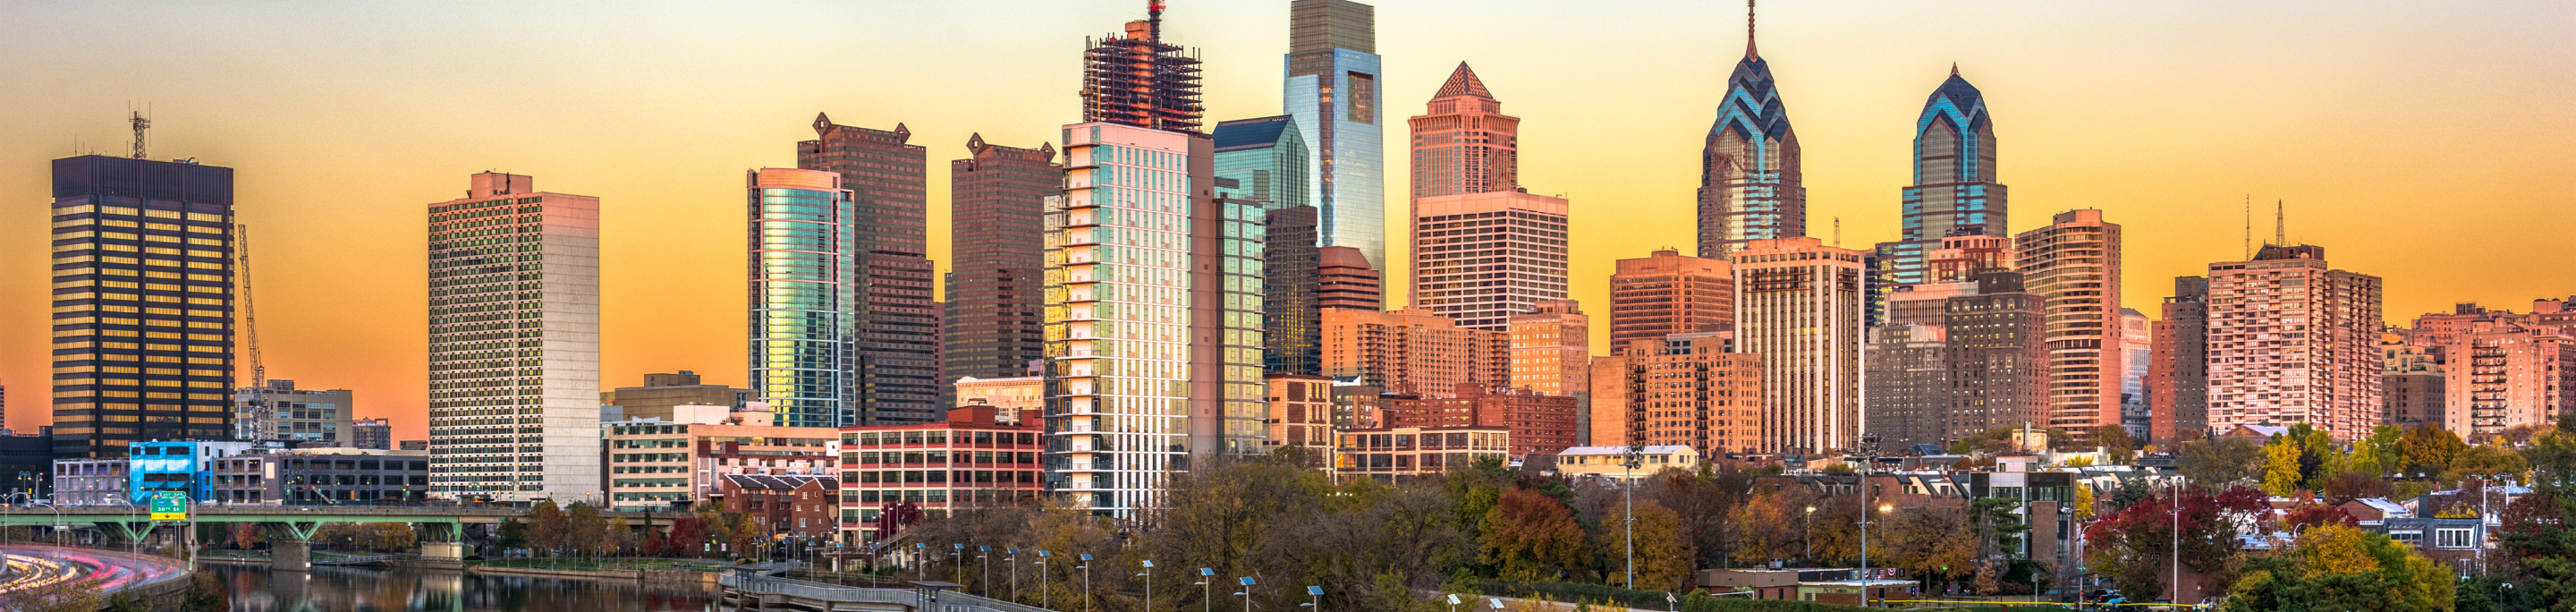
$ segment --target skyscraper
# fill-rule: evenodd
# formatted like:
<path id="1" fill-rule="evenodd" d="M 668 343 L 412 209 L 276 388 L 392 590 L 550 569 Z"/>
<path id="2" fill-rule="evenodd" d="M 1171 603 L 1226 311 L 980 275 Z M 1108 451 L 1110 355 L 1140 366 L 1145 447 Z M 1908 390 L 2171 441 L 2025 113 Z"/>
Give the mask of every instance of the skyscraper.
<path id="1" fill-rule="evenodd" d="M 1206 135 L 1089 121 L 1064 127 L 1067 174 L 1064 196 L 1051 201 L 1047 217 L 1047 424 L 1051 490 L 1094 511 L 1124 517 L 1152 505 L 1168 471 L 1189 469 L 1192 457 L 1261 452 L 1266 408 L 1262 369 L 1261 280 L 1265 210 L 1253 203 L 1216 198 L 1199 188 L 1214 181 L 1214 142 Z"/>
<path id="2" fill-rule="evenodd" d="M 117 458 L 126 456 L 129 443 L 152 440 L 230 440 L 234 418 L 227 389 L 233 385 L 234 323 L 233 169 L 186 161 L 166 162 L 132 158 L 86 155 L 53 160 L 52 259 L 53 454 L 58 457 Z"/>
<path id="3" fill-rule="evenodd" d="M 1798 237 L 1750 241 L 1730 256 L 1736 273 L 1736 352 L 1760 355 L 1763 368 L 1761 428 L 1757 446 L 1760 452 L 1823 452 L 1855 448 L 1862 429 L 1860 400 L 1864 251 L 1825 246 L 1818 238 Z"/>
<path id="4" fill-rule="evenodd" d="M 1315 245 L 1319 222 L 1317 209 L 1308 205 L 1268 210 L 1265 221 L 1262 310 L 1264 315 L 1265 372 L 1276 374 L 1318 375 L 1321 371 L 1320 338 L 1321 315 L 1319 278 L 1322 272 L 1319 248 Z"/>
<path id="5" fill-rule="evenodd" d="M 1494 389 L 1509 388 L 1512 346 L 1506 332 L 1468 329 L 1449 318 L 1418 310 L 1378 311 L 1336 308 L 1323 311 L 1323 374 L 1328 377 L 1354 379 L 1361 384 L 1379 387 L 1389 392 L 1430 396 L 1449 394 L 1460 385 L 1471 384 Z"/>
<path id="6" fill-rule="evenodd" d="M 2100 210 L 2080 209 L 2054 215 L 2053 224 L 2017 235 L 2018 269 L 2023 273 L 2028 291 L 2047 300 L 2046 344 L 2049 356 L 2049 425 L 2088 440 L 2100 426 L 2121 424 L 2120 380 L 2124 372 L 2120 319 L 2121 255 L 2121 226 L 2104 221 Z"/>
<path id="7" fill-rule="evenodd" d="M 1219 122 L 1212 134 L 1216 149 L 1216 191 L 1223 197 L 1253 202 L 1272 210 L 1314 205 L 1312 174 L 1313 155 L 1291 114 L 1268 117 Z"/>
<path id="8" fill-rule="evenodd" d="M 2207 352 L 2208 316 L 2208 281 L 2201 276 L 2184 276 L 2175 278 L 2173 295 L 2162 300 L 2162 319 L 2152 323 L 2153 343 L 2148 388 L 2151 416 L 2150 439 L 2169 445 L 2179 440 L 2206 436 L 2209 365 Z"/>
<path id="9" fill-rule="evenodd" d="M 748 172 L 749 270 L 749 378 L 754 400 L 766 403 L 782 423 L 835 423 L 859 401 L 855 378 L 858 348 L 853 310 L 862 280 L 857 253 L 848 248 L 854 241 L 856 200 L 850 189 L 842 188 L 842 175 L 828 171 L 769 168 Z"/>
<path id="10" fill-rule="evenodd" d="M 2269 244 L 2248 261 L 2212 263 L 2209 268 L 2208 337 L 2209 389 L 2208 420 L 2213 428 L 2224 430 L 2247 424 L 2281 424 L 2305 422 L 2345 442 L 2367 436 L 2382 411 L 2383 359 L 2378 346 L 2382 327 L 2380 278 L 2328 267 L 2322 246 Z"/>
<path id="11" fill-rule="evenodd" d="M 1417 201 L 1413 227 L 1416 247 L 1412 275 L 1412 307 L 1456 319 L 1461 327 L 1498 331 L 1506 328 L 1510 315 L 1527 311 L 1538 302 L 1566 299 L 1568 202 L 1563 199 L 1512 191 L 1430 197 Z"/>
<path id="12" fill-rule="evenodd" d="M 1516 150 L 1519 118 L 1500 114 L 1500 105 L 1465 62 L 1461 62 L 1428 104 L 1428 113 L 1411 118 L 1411 199 L 1437 196 L 1513 190 L 1518 188 Z"/>
<path id="13" fill-rule="evenodd" d="M 1386 263 L 1380 57 L 1374 51 L 1374 7 L 1349 0 L 1291 0 L 1290 49 L 1285 58 L 1284 106 L 1313 152 L 1312 194 L 1321 213 L 1321 245 L 1358 247 L 1372 262 Z"/>
<path id="14" fill-rule="evenodd" d="M 599 200 L 595 197 L 535 191 L 532 177 L 488 172 L 473 175 L 466 197 L 429 206 L 430 494 L 443 498 L 486 497 L 501 502 L 579 499 L 601 493 L 599 346 Z"/>
<path id="15" fill-rule="evenodd" d="M 2442 426 L 2470 440 L 2490 439 L 2515 426 L 2546 426 L 2559 416 L 2576 412 L 2576 339 L 2551 328 L 2523 322 L 2504 320 L 2475 322 L 2458 334 L 2443 352 L 2452 358 L 2442 372 L 2445 406 L 2440 413 Z"/>
<path id="16" fill-rule="evenodd" d="M 2147 380 L 2151 377 L 2153 342 L 2151 322 L 2144 314 L 2132 309 L 2122 308 L 2121 327 L 2121 425 L 2132 440 L 2146 440 L 2152 433 L 2152 411 L 2146 387 Z"/>
<path id="17" fill-rule="evenodd" d="M 1591 392 L 1589 377 L 1589 318 L 1574 299 L 1539 302 L 1531 311 L 1510 317 L 1507 332 L 1510 338 L 1510 385 L 1545 395 L 1576 396 L 1576 435 L 1578 441 L 1588 438 L 1590 427 L 1588 402 Z"/>
<path id="18" fill-rule="evenodd" d="M 1975 274 L 1976 293 L 1947 298 L 1944 315 L 1950 380 L 1948 422 L 1940 441 L 1944 446 L 1993 429 L 2043 424 L 2047 421 L 2049 372 L 2045 340 L 2046 300 L 2026 290 L 2022 274 L 2008 269 L 1994 268 Z"/>
<path id="19" fill-rule="evenodd" d="M 1672 249 L 1658 249 L 1648 257 L 1617 260 L 1610 284 L 1610 354 L 1620 354 L 1640 340 L 1659 340 L 1672 334 L 1733 330 L 1735 282 L 1727 261 L 1684 256 Z"/>
<path id="20" fill-rule="evenodd" d="M 1805 236 L 1806 216 L 1800 149 L 1768 65 L 1754 44 L 1752 15 L 1749 1 L 1747 50 L 1728 79 L 1727 92 L 1705 143 L 1702 162 L 1702 180 L 1697 192 L 1697 257 L 1724 260 L 1753 241 Z"/>
<path id="21" fill-rule="evenodd" d="M 1955 65 L 1949 77 L 1929 96 L 1917 119 L 1913 143 L 1913 185 L 1902 188 L 1901 239 L 1877 245 L 1886 289 L 1932 281 L 1930 253 L 1945 247 L 1945 238 L 1960 236 L 2008 236 L 2006 186 L 1996 182 L 1996 140 L 1981 92 L 1958 74 Z M 1875 291 L 1883 299 L 1886 290 Z"/>
<path id="22" fill-rule="evenodd" d="M 2446 424 L 2446 376 L 2443 365 L 2436 361 L 2430 349 L 2409 343 L 2402 332 L 2383 333 L 2381 344 L 2383 355 L 2383 392 L 2381 424 L 2412 428 L 2428 423 Z"/>
<path id="23" fill-rule="evenodd" d="M 1353 308 L 1374 311 L 1382 309 L 1383 291 L 1381 275 L 1357 248 L 1349 247 L 1323 247 L 1319 253 L 1319 267 L 1317 291 L 1319 308 Z"/>
<path id="24" fill-rule="evenodd" d="M 1200 61 L 1181 47 L 1160 41 L 1161 1 L 1150 0 L 1149 19 L 1125 23 L 1122 33 L 1109 34 L 1095 41 L 1086 39 L 1084 82 L 1079 94 L 1084 104 L 1084 122 L 1110 123 L 1160 130 L 1195 132 L 1200 128 L 1204 111 L 1200 101 Z"/>
<path id="25" fill-rule="evenodd" d="M 854 343 L 851 358 L 842 364 L 855 399 L 836 407 L 837 413 L 821 412 L 804 404 L 787 409 L 773 404 L 781 426 L 802 427 L 927 423 L 939 420 L 942 382 L 938 367 L 941 330 L 932 291 L 934 265 L 926 256 L 926 148 L 906 143 L 912 132 L 900 123 L 891 132 L 836 124 L 819 113 L 813 125 L 818 138 L 798 143 L 798 169 L 839 173 L 841 189 L 850 190 L 852 201 L 840 223 L 846 241 L 839 246 L 853 260 L 854 272 L 845 286 L 850 293 L 846 309 Z"/>
<path id="26" fill-rule="evenodd" d="M 1050 142 L 1033 149 L 988 144 L 977 133 L 967 142 L 970 158 L 951 161 L 951 269 L 945 285 L 944 348 L 942 384 L 962 377 L 1005 378 L 1025 375 L 1030 363 L 1043 357 L 1042 320 L 1043 200 L 1061 194 L 1063 169 L 1053 161 L 1055 151 Z"/>

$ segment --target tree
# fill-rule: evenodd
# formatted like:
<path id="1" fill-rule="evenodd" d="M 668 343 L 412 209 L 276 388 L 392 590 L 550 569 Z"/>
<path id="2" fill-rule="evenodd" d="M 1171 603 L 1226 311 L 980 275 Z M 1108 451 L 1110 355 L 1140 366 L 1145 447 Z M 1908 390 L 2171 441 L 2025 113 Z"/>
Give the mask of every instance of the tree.
<path id="1" fill-rule="evenodd" d="M 2154 495 L 2153 487 L 2146 478 L 2123 478 L 2116 489 L 2112 489 L 2100 512 L 2118 512 L 2136 504 L 2151 499 Z"/>
<path id="2" fill-rule="evenodd" d="M 504 519 L 496 530 L 491 541 L 492 545 L 505 551 L 527 547 L 530 542 L 530 529 L 527 522 L 519 518 L 514 517 Z"/>
<path id="3" fill-rule="evenodd" d="M 575 502 L 566 511 L 567 544 L 575 554 L 588 555 L 600 554 L 606 533 L 606 523 L 597 507 L 583 502 Z"/>
<path id="4" fill-rule="evenodd" d="M 604 538 L 604 544 L 607 554 L 620 556 L 634 554 L 638 548 L 634 528 L 628 518 L 620 517 L 608 521 Z"/>
<path id="5" fill-rule="evenodd" d="M 550 500 L 543 500 L 536 503 L 529 513 L 530 537 L 534 546 L 550 555 L 559 554 L 568 539 L 568 527 L 567 518 L 560 507 Z"/>
<path id="6" fill-rule="evenodd" d="M 2256 513 L 2268 510 L 2264 493 L 2240 486 L 2215 494 L 2204 491 L 2186 491 L 2179 498 L 2169 493 L 2104 517 L 2086 528 L 2085 537 L 2088 544 L 2087 564 L 2116 578 L 2126 596 L 2138 600 L 2153 600 L 2168 592 L 2174 547 L 2179 545 L 2182 564 L 2197 573 L 2224 571 L 2237 555 L 2235 525 Z"/>
<path id="7" fill-rule="evenodd" d="M 61 580 L 43 585 L 0 591 L 0 608 L 16 612 L 96 612 L 108 606 L 99 581 L 93 579 Z"/>
<path id="8" fill-rule="evenodd" d="M 2466 479 L 2489 480 L 2520 474 L 2530 469 L 2530 463 L 2524 459 L 2520 453 L 2508 447 L 2499 439 L 2486 444 L 2467 447 L 2454 456 L 2448 469 L 2443 472 L 2442 479 L 2454 481 Z"/>
<path id="9" fill-rule="evenodd" d="M 2188 441 L 2183 445 L 2178 467 L 2193 485 L 2216 490 L 2222 490 L 2240 481 L 2262 475 L 2268 457 L 2262 445 L 2241 438 L 2224 437 L 2212 439 Z"/>
<path id="10" fill-rule="evenodd" d="M 2404 472 L 2422 477 L 2435 477 L 2447 471 L 2452 458 L 2468 447 L 2457 435 L 2431 423 L 2427 423 L 2408 430 L 2398 443 L 2404 458 Z"/>
<path id="11" fill-rule="evenodd" d="M 1812 530 L 1812 518 L 1803 509 L 1808 507 L 1804 497 L 1793 494 L 1798 489 L 1783 489 L 1752 494 L 1743 505 L 1734 508 L 1732 522 L 1743 525 L 1763 525 L 1769 528 L 1748 530 L 1738 539 L 1735 554 L 1755 564 L 1770 559 L 1804 559 L 1808 535 Z"/>
<path id="12" fill-rule="evenodd" d="M 1979 538 L 1961 536 L 1975 532 L 1965 500 L 1935 500 L 1927 503 L 1906 508 L 1880 518 L 1886 525 L 1875 533 L 1884 538 L 1883 542 L 1873 542 L 1873 553 L 1885 560 L 1887 567 L 1901 568 L 1929 584 L 1933 581 L 1958 579 L 1973 574 L 1979 551 Z"/>
<path id="13" fill-rule="evenodd" d="M 2112 465 L 2127 465 L 2133 461 L 2139 442 L 2127 432 L 2126 427 L 2116 424 L 2098 426 L 2095 431 L 2095 443 L 2102 447 Z"/>
<path id="14" fill-rule="evenodd" d="M 2322 525 L 2300 535 L 2285 555 L 2259 559 L 2249 564 L 2246 572 L 2231 591 L 2224 608 L 2225 612 L 2267 612 L 2277 610 L 2329 610 L 2363 612 L 2393 612 L 2452 611 L 2456 603 L 2453 578 L 2438 565 L 2383 536 L 2345 525 Z"/>
<path id="15" fill-rule="evenodd" d="M 236 549 L 247 550 L 254 548 L 258 544 L 266 541 L 258 523 L 242 522 L 227 523 L 227 539 Z"/>
<path id="16" fill-rule="evenodd" d="M 2266 457 L 2262 481 L 2262 490 L 2275 496 L 2286 496 L 2299 489 L 2302 480 L 2300 462 L 2303 453 L 2300 445 L 2289 442 L 2286 437 L 2278 437 L 2263 447 Z"/>
<path id="17" fill-rule="evenodd" d="M 2091 520 L 2096 514 L 2098 505 L 2096 497 L 2090 486 L 2079 481 L 2076 487 L 2075 498 L 2073 508 L 2076 519 L 2080 521 Z"/>
<path id="18" fill-rule="evenodd" d="M 2576 435 L 2576 413 L 2559 415 L 2555 431 L 2533 434 L 2530 448 L 2522 453 L 2533 471 L 2533 494 L 2524 496 L 2507 506 L 2500 531 L 2502 536 L 2501 564 L 2512 569 L 2521 587 L 2533 590 L 2556 611 L 2576 609 L 2576 529 L 2568 529 L 2569 517 L 2576 517 Z"/>
<path id="19" fill-rule="evenodd" d="M 1512 580 L 1552 580 L 1581 563 L 1584 556 L 1582 531 L 1576 524 L 1569 509 L 1550 496 L 1528 489 L 1516 489 L 1503 494 L 1484 520 L 1486 528 L 1482 541 L 1486 559 L 1501 572 L 1502 577 Z"/>
<path id="20" fill-rule="evenodd" d="M 1636 520 L 1634 526 L 1636 585 L 1637 589 L 1676 592 L 1687 590 L 1693 575 L 1695 554 L 1681 532 L 1679 515 L 1651 500 L 1638 502 L 1635 511 Z M 1630 537 L 1620 525 L 1606 523 L 1598 545 L 1613 566 L 1604 572 L 1606 583 L 1623 584 Z"/>

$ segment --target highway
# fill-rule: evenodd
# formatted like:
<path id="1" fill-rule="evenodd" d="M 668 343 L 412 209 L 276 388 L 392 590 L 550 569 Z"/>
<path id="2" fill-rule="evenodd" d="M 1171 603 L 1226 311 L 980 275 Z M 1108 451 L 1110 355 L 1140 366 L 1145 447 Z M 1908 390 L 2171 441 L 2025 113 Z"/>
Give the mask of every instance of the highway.
<path id="1" fill-rule="evenodd" d="M 174 578 L 186 572 L 183 566 L 137 559 L 85 549 L 45 546 L 14 545 L 0 547 L 8 555 L 9 579 L 0 582 L 0 592 L 77 580 L 94 580 L 103 593 Z"/>

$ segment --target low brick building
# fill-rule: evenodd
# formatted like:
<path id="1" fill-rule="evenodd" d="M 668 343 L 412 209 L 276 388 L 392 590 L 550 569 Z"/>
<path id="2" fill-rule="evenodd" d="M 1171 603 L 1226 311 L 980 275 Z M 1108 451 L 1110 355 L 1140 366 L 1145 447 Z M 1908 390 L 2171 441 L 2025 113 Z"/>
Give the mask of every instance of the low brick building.
<path id="1" fill-rule="evenodd" d="M 802 538 L 829 538 L 837 531 L 839 480 L 830 477 L 807 475 L 772 475 L 728 474 L 719 479 L 720 497 L 726 511 L 749 514 L 761 528 L 761 534 L 781 534 Z"/>
<path id="2" fill-rule="evenodd" d="M 1388 400 L 1384 409 L 1383 425 L 1388 428 L 1417 428 L 1473 426 L 1509 428 L 1511 435 L 1511 456 L 1553 455 L 1576 445 L 1577 399 L 1569 396 L 1540 395 L 1526 389 L 1509 389 L 1491 393 L 1483 385 L 1459 384 L 1451 397 Z"/>

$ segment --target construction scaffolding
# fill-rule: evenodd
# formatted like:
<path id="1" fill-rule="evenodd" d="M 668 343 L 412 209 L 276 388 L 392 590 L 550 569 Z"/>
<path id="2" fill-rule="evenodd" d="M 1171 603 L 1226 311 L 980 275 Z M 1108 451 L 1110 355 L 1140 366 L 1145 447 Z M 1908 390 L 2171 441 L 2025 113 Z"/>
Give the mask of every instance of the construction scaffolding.
<path id="1" fill-rule="evenodd" d="M 1086 40 L 1084 85 L 1082 91 L 1085 122 L 1107 122 L 1162 130 L 1192 132 L 1200 131 L 1204 110 L 1200 100 L 1200 59 L 1179 47 L 1158 41 L 1159 13 L 1153 21 L 1128 22 L 1124 36 L 1112 35 L 1095 41 Z"/>

